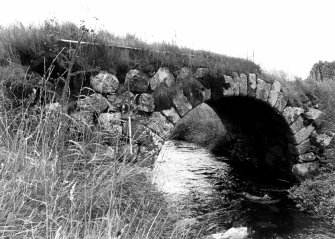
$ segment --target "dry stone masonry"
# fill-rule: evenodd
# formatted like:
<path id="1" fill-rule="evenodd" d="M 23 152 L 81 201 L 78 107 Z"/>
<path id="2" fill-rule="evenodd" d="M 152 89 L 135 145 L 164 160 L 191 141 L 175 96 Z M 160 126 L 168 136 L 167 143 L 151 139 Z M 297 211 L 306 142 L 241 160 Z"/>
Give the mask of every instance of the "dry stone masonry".
<path id="1" fill-rule="evenodd" d="M 124 81 L 124 88 L 130 87 L 130 92 L 120 90 L 122 85 L 114 74 L 104 71 L 90 78 L 91 88 L 96 92 L 76 102 L 77 109 L 70 113 L 72 118 L 88 125 L 99 125 L 104 129 L 119 132 L 128 135 L 128 128 L 129 106 L 135 113 L 131 115 L 132 123 L 132 135 L 139 152 L 143 152 L 142 146 L 150 142 L 154 142 L 157 151 L 164 140 L 168 139 L 171 131 L 196 105 L 192 106 L 191 102 L 198 102 L 198 106 L 205 102 L 213 102 L 212 89 L 203 87 L 199 80 L 197 84 L 201 86 L 202 97 L 200 101 L 195 101 L 192 95 L 187 95 L 181 90 L 175 93 L 172 98 L 173 106 L 169 108 L 158 111 L 156 109 L 154 95 L 155 90 L 162 84 L 166 87 L 171 88 L 177 83 L 189 78 L 195 81 L 202 79 L 209 73 L 207 68 L 199 68 L 194 71 L 189 68 L 184 67 L 174 75 L 167 67 L 162 67 L 150 78 L 146 73 L 136 69 L 130 70 L 126 75 Z M 334 135 L 329 132 L 318 133 L 325 114 L 315 108 L 301 108 L 290 105 L 289 99 L 284 92 L 280 83 L 276 81 L 270 83 L 265 81 L 253 74 L 244 74 L 232 73 L 232 75 L 224 75 L 224 84 L 220 98 L 233 97 L 241 97 L 263 103 L 272 108 L 276 115 L 284 119 L 286 130 L 282 131 L 287 140 L 283 141 L 284 146 L 273 145 L 264 152 L 265 161 L 270 165 L 275 165 L 276 160 L 288 160 L 293 174 L 299 179 L 306 178 L 318 168 L 318 158 L 320 158 L 320 149 L 326 148 L 330 143 Z M 249 150 L 248 140 L 242 137 L 237 140 L 232 156 L 236 155 L 241 157 L 241 151 Z M 227 134 L 227 141 L 231 135 Z"/>

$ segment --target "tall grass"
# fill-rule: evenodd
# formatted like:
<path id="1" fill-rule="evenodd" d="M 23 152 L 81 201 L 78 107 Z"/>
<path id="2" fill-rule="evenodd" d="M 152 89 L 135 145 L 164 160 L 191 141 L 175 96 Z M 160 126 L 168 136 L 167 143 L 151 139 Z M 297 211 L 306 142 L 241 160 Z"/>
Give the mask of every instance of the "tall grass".
<path id="1" fill-rule="evenodd" d="M 48 87 L 57 58 L 52 59 L 51 65 L 44 67 L 45 73 L 34 82 L 27 70 L 18 63 L 22 62 L 20 50 L 28 51 L 28 56 L 38 60 L 41 40 L 44 36 L 45 30 L 36 28 L 26 32 L 24 26 L 16 26 L 1 37 L 9 37 L 5 44 L 16 49 L 11 52 L 4 48 L 0 70 L 0 184 L 0 237 L 19 238 L 185 238 L 194 238 L 188 230 L 182 230 L 174 225 L 182 216 L 177 210 L 166 202 L 164 197 L 151 184 L 147 168 L 141 166 L 150 164 L 151 158 L 138 158 L 134 161 L 128 150 L 124 150 L 122 135 L 111 135 L 75 121 L 67 115 L 61 107 L 51 109 L 45 106 L 45 102 L 36 101 L 36 91 L 32 90 L 38 85 L 40 95 L 50 91 Z M 67 59 L 67 63 L 75 58 L 77 63 L 83 60 L 81 53 Z M 68 76 L 72 72 L 67 68 Z M 65 25 L 71 29 L 73 25 Z M 20 33 L 24 36 L 19 39 Z"/>
<path id="2" fill-rule="evenodd" d="M 117 144 L 112 146 L 117 153 L 112 155 L 104 143 L 106 137 L 102 132 L 93 131 L 87 126 L 75 123 L 70 117 L 66 123 L 67 134 L 65 152 L 60 152 L 61 129 L 64 123 L 61 110 L 47 110 L 42 107 L 14 109 L 17 111 L 8 111 L 2 106 L 0 117 L 0 161 L 1 165 L 0 178 L 0 231 L 1 237 L 20 238 L 116 238 L 120 235 L 124 238 L 180 238 L 187 237 L 187 232 L 178 231 L 173 225 L 180 216 L 165 201 L 164 197 L 154 189 L 150 182 L 145 168 L 140 167 L 147 158 L 138 159 L 137 163 L 129 163 L 129 151 L 118 153 L 121 141 L 116 140 Z M 59 169 L 59 161 L 63 161 L 63 167 Z M 117 140 L 121 136 L 115 136 Z"/>

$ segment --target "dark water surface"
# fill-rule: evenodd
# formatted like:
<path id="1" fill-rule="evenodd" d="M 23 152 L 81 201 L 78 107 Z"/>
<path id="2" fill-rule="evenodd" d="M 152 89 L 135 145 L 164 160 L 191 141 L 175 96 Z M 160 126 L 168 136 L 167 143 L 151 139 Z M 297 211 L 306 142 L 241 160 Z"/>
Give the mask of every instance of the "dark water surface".
<path id="1" fill-rule="evenodd" d="M 288 200 L 286 190 L 290 186 L 287 181 L 279 179 L 274 180 L 266 179 L 259 174 L 254 174 L 249 170 L 238 171 L 228 163 L 226 158 L 216 156 L 204 149 L 193 144 L 177 141 L 167 141 L 163 147 L 155 165 L 153 181 L 160 190 L 166 193 L 169 199 L 184 205 L 189 214 L 199 222 L 198 226 L 208 234 L 222 232 L 232 227 L 246 226 L 251 233 L 250 238 L 264 239 L 309 238 L 326 239 L 335 238 L 335 229 L 329 227 L 323 222 L 296 210 L 292 202 Z M 270 197 L 272 201 L 266 200 L 254 201 L 252 197 L 265 197 Z"/>

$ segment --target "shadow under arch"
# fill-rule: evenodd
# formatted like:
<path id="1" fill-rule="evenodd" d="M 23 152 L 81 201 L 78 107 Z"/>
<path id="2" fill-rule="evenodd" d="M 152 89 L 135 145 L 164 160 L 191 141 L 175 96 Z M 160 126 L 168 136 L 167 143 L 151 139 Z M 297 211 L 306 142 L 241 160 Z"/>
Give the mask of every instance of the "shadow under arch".
<path id="1" fill-rule="evenodd" d="M 232 162 L 244 167 L 250 169 L 267 176 L 283 177 L 294 181 L 295 177 L 292 173 L 292 167 L 294 163 L 294 157 L 291 153 L 288 146 L 292 132 L 284 117 L 268 104 L 260 100 L 253 98 L 238 96 L 228 96 L 209 103 L 209 106 L 217 113 L 221 120 L 227 131 L 226 137 L 217 144 L 211 149 L 214 153 L 224 155 L 232 159 Z"/>
<path id="2" fill-rule="evenodd" d="M 208 148 L 214 153 L 228 158 L 231 163 L 237 166 L 236 168 L 257 174 L 261 177 L 282 178 L 291 181 L 295 181 L 295 177 L 292 172 L 295 157 L 291 153 L 288 146 L 292 132 L 284 117 L 268 104 L 260 100 L 254 98 L 239 96 L 224 96 L 222 98 L 197 106 L 180 120 L 172 131 L 170 137 L 176 139 L 196 143 Z"/>

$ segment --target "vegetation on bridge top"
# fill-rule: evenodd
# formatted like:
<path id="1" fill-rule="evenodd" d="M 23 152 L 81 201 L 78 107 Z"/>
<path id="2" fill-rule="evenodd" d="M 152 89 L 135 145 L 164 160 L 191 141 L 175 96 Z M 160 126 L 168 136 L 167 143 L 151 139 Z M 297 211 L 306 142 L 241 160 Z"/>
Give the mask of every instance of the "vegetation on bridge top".
<path id="1" fill-rule="evenodd" d="M 0 27 L 0 62 L 4 63 L 11 60 L 33 68 L 40 64 L 40 60 L 52 61 L 64 46 L 69 46 L 69 43 L 60 43 L 60 39 L 72 40 L 78 41 L 84 31 L 89 31 L 82 40 L 85 42 L 96 43 L 83 45 L 80 55 L 80 67 L 87 69 L 98 67 L 104 70 L 112 70 L 116 72 L 126 72 L 130 69 L 135 67 L 147 73 L 155 71 L 162 66 L 166 66 L 173 70 L 179 69 L 184 66 L 189 66 L 193 68 L 202 67 L 207 67 L 212 74 L 228 73 L 235 72 L 242 72 L 261 73 L 260 66 L 246 59 L 236 58 L 201 50 L 198 51 L 168 43 L 154 43 L 150 44 L 145 42 L 133 35 L 128 35 L 124 37 L 118 37 L 106 31 L 101 30 L 97 32 L 91 31 L 84 27 L 79 27 L 74 24 L 69 22 L 60 24 L 54 21 L 46 21 L 42 26 L 30 26 L 26 27 L 21 24 L 17 24 L 7 27 Z M 62 59 L 56 59 L 61 64 Z"/>

